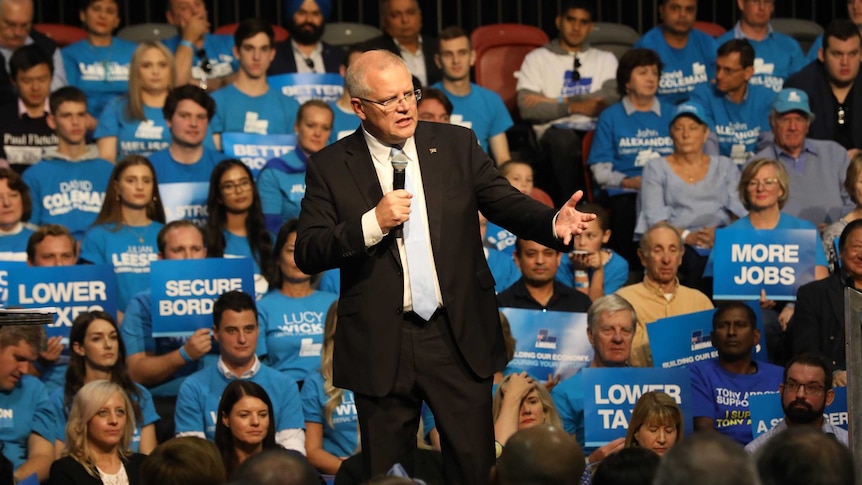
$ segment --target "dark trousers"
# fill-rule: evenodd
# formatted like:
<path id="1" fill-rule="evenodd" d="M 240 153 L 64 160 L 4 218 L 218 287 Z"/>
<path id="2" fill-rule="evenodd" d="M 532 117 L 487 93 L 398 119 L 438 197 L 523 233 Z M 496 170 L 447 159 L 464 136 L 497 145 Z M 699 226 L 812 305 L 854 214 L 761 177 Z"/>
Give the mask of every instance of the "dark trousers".
<path id="1" fill-rule="evenodd" d="M 553 199 L 556 207 L 560 207 L 578 190 L 586 190 L 586 182 L 584 178 L 582 154 L 582 147 L 583 133 L 572 129 L 549 127 L 541 138 L 540 143 L 542 160 L 539 167 L 535 167 L 539 178 L 547 181 L 545 189 Z"/>
<path id="2" fill-rule="evenodd" d="M 427 402 L 433 414 L 441 440 L 443 460 L 443 475 L 447 484 L 486 484 L 494 461 L 494 437 L 491 407 L 491 378 L 479 379 L 468 368 L 454 343 L 445 311 L 438 311 L 429 323 L 411 315 L 406 315 L 403 327 L 398 370 L 393 390 L 382 398 L 355 393 L 355 398 L 360 426 L 364 473 L 368 477 L 384 473 L 408 450 L 415 449 L 422 402 Z M 412 473 L 413 463 L 402 463 L 408 473 Z"/>

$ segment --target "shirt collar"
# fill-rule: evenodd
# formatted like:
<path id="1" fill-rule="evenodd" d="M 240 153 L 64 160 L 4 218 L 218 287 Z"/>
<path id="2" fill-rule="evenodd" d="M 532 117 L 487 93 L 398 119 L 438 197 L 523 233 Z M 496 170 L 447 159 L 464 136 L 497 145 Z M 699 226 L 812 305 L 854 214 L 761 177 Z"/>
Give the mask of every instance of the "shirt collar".
<path id="1" fill-rule="evenodd" d="M 27 113 L 27 109 L 23 102 L 22 98 L 20 96 L 18 99 L 18 117 L 21 118 Z M 44 102 L 44 112 L 49 114 L 50 110 L 49 100 L 47 96 Z"/>
<path id="2" fill-rule="evenodd" d="M 256 375 L 261 368 L 261 362 L 255 354 L 254 358 L 254 362 L 251 368 L 247 371 L 240 375 L 237 375 L 230 371 L 224 362 L 222 357 L 220 356 L 217 362 L 218 371 L 226 378 L 230 380 L 241 379 L 249 379 Z"/>
<path id="3" fill-rule="evenodd" d="M 294 53 L 298 53 L 300 55 L 304 58 L 309 57 L 309 58 L 312 56 L 306 56 L 301 52 L 297 46 L 297 44 L 294 39 L 291 39 L 290 42 L 292 49 Z M 317 54 L 321 54 L 323 49 L 322 44 L 319 40 L 315 45 L 312 55 Z"/>
<path id="4" fill-rule="evenodd" d="M 810 153 L 815 156 L 819 156 L 819 152 L 816 146 L 810 142 L 810 141 L 807 137 L 803 143 L 803 148 L 800 157 L 805 153 Z M 776 144 L 774 144 L 777 155 L 781 156 L 782 155 L 792 159 L 799 158 L 799 157 L 793 157 L 787 152 Z"/>
<path id="5" fill-rule="evenodd" d="M 627 116 L 631 116 L 637 110 L 631 101 L 628 96 L 623 96 L 622 102 L 625 112 Z M 661 106 L 659 101 L 657 97 L 653 97 L 652 104 L 649 111 L 654 112 L 657 116 L 661 117 Z"/>
<path id="6" fill-rule="evenodd" d="M 744 34 L 741 28 L 741 20 L 736 23 L 733 31 L 734 33 L 734 38 L 738 39 L 743 38 L 749 40 L 753 40 Z M 771 24 L 772 23 L 768 23 L 768 31 L 767 38 L 773 36 L 774 30 Z"/>
<path id="7" fill-rule="evenodd" d="M 422 50 L 423 44 L 423 39 L 421 34 L 419 35 L 418 36 L 418 41 L 419 49 L 417 49 L 417 55 L 421 52 L 425 52 Z M 402 50 L 401 44 L 399 42 L 395 37 L 391 36 L 390 36 L 392 39 L 394 43 L 399 50 Z"/>
<path id="8" fill-rule="evenodd" d="M 659 296 L 664 299 L 666 294 L 658 284 L 654 282 L 648 277 L 645 274 L 643 281 L 643 285 L 651 292 Z M 674 286 L 673 290 L 671 294 L 675 295 L 680 285 L 678 277 L 674 277 Z"/>
<path id="9" fill-rule="evenodd" d="M 382 164 L 388 164 L 390 159 L 392 145 L 384 143 L 373 136 L 363 127 L 363 134 L 373 160 Z M 412 161 L 418 160 L 415 143 L 415 138 L 411 137 L 405 141 L 401 148 L 405 155 Z M 377 109 L 377 107 L 373 107 L 370 109 Z"/>

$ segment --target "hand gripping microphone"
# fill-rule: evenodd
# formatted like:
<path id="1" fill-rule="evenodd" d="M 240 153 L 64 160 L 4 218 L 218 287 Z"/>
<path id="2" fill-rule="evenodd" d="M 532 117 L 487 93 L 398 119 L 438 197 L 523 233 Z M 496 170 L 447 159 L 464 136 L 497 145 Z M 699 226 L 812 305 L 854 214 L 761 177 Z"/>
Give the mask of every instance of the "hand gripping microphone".
<path id="1" fill-rule="evenodd" d="M 409 159 L 402 151 L 393 156 L 391 162 L 393 170 L 393 190 L 405 189 L 406 170 L 409 160 Z M 393 234 L 395 238 L 403 238 L 403 223 L 393 229 Z"/>

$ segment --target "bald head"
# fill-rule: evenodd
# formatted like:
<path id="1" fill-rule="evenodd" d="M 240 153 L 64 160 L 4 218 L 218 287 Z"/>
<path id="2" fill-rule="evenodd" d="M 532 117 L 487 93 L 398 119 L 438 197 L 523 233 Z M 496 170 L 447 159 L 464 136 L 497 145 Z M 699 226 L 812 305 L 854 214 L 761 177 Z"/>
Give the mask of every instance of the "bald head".
<path id="1" fill-rule="evenodd" d="M 372 90 L 368 82 L 368 74 L 373 71 L 381 71 L 392 68 L 402 67 L 409 72 L 409 70 L 402 58 L 386 50 L 372 50 L 363 53 L 350 63 L 345 76 L 345 86 L 352 97 L 368 97 Z"/>
<path id="2" fill-rule="evenodd" d="M 577 442 L 561 428 L 548 425 L 541 425 L 518 431 L 508 440 L 505 448 L 497 463 L 494 475 L 495 482 L 500 485 L 529 485 L 533 484 L 552 485 L 574 485 L 579 483 L 584 470 L 584 454 Z"/>

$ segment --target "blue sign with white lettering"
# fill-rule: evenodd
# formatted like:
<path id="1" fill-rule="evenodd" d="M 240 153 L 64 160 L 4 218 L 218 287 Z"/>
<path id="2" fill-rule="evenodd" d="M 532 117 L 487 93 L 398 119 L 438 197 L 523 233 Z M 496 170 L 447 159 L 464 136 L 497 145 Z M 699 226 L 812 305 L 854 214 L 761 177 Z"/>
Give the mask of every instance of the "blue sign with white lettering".
<path id="1" fill-rule="evenodd" d="M 584 368 L 583 373 L 584 416 L 592 417 L 585 420 L 585 443 L 587 447 L 599 447 L 617 438 L 625 436 L 637 400 L 645 393 L 651 391 L 664 392 L 674 399 L 681 409 L 686 433 L 694 429 L 691 408 L 690 372 L 684 368 L 659 369 L 651 368 Z"/>
<path id="2" fill-rule="evenodd" d="M 190 220 L 200 227 L 204 227 L 207 219 L 207 202 L 209 182 L 192 182 L 190 183 L 159 183 L 159 189 L 166 217 L 166 222 L 171 222 L 177 220 Z"/>
<path id="3" fill-rule="evenodd" d="M 514 358 L 507 366 L 508 370 L 525 371 L 535 379 L 546 380 L 549 374 L 559 375 L 561 379 L 565 379 L 590 363 L 594 352 L 587 338 L 587 321 L 585 313 L 576 313 L 506 308 L 500 308 L 508 320 L 516 346 Z"/>
<path id="4" fill-rule="evenodd" d="M 771 300 L 794 301 L 798 287 L 814 280 L 815 250 L 817 244 L 822 244 L 814 229 L 771 230 L 746 230 L 722 229 L 716 231 L 713 253 L 714 259 L 714 300 L 743 299 L 760 299 L 761 291 L 765 289 L 767 297 Z"/>
<path id="5" fill-rule="evenodd" d="M 328 102 L 333 102 L 340 98 L 344 90 L 344 79 L 339 73 L 289 73 L 267 77 L 269 85 L 287 96 L 293 97 L 298 103 L 302 104 L 311 99 L 318 99 Z"/>
<path id="6" fill-rule="evenodd" d="M 275 134 L 265 135 L 250 133 L 224 132 L 222 136 L 222 143 L 225 155 L 229 157 L 239 159 L 247 165 L 256 179 L 267 161 L 273 158 L 281 158 L 295 149 L 297 143 L 295 135 L 285 134 Z"/>
<path id="7" fill-rule="evenodd" d="M 234 290 L 243 291 L 253 297 L 255 293 L 252 260 L 248 258 L 161 260 L 152 263 L 150 276 L 152 296 L 152 328 L 154 337 L 167 337 L 190 336 L 196 329 L 212 327 L 212 308 L 215 301 L 223 293 Z"/>
<path id="8" fill-rule="evenodd" d="M 751 420 L 751 427 L 754 439 L 778 424 L 784 416 L 780 395 L 776 393 L 752 396 L 748 397 Z M 824 420 L 835 426 L 848 430 L 847 387 L 834 387 L 834 400 L 824 411 Z"/>
<path id="9" fill-rule="evenodd" d="M 116 278 L 112 267 L 108 265 L 80 265 L 76 266 L 28 267 L 23 271 L 11 271 L 8 276 L 9 290 L 8 306 L 19 306 L 25 308 L 58 307 L 58 313 L 54 323 L 46 328 L 48 337 L 61 336 L 66 343 L 73 320 L 78 314 L 88 311 L 104 311 L 116 317 L 117 313 L 117 287 Z"/>
<path id="10" fill-rule="evenodd" d="M 715 309 L 660 319 L 646 326 L 653 358 L 654 367 L 669 368 L 687 365 L 695 362 L 717 358 L 718 354 L 711 343 L 712 321 Z M 757 328 L 760 332 L 760 342 L 753 350 L 753 357 L 757 360 L 767 362 L 766 339 L 759 304 L 756 300 L 745 303 L 754 311 L 757 318 Z"/>
<path id="11" fill-rule="evenodd" d="M 9 292 L 9 288 L 8 277 L 11 272 L 22 271 L 26 270 L 29 266 L 25 262 L 11 261 L 0 261 L 0 307 L 5 306 L 8 300 Z"/>

